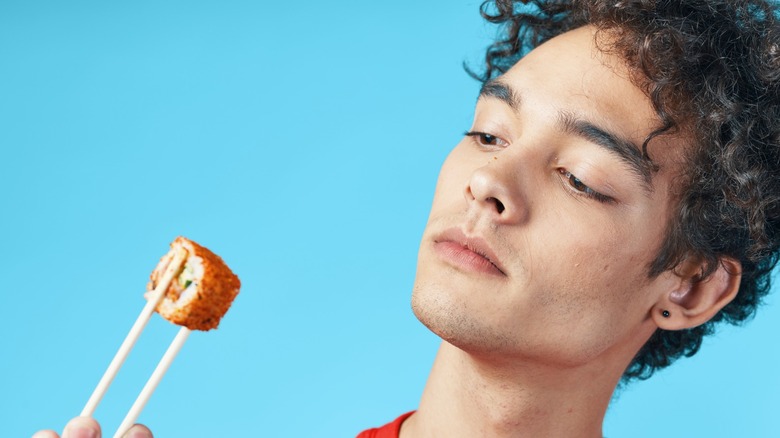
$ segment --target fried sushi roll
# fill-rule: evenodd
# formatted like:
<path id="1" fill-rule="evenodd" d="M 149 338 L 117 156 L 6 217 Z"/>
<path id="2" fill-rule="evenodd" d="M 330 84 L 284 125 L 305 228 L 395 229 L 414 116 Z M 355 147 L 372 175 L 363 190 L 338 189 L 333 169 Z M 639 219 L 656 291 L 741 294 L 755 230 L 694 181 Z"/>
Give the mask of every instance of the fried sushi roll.
<path id="1" fill-rule="evenodd" d="M 183 249 L 187 252 L 185 261 L 175 276 L 156 309 L 160 315 L 174 324 L 181 325 L 193 330 L 208 330 L 217 328 L 221 318 L 227 311 L 240 289 L 240 281 L 219 256 L 199 244 L 180 236 L 172 242 L 170 251 L 163 256 L 151 275 L 151 280 L 147 287 L 147 297 L 161 278 L 177 252 Z"/>

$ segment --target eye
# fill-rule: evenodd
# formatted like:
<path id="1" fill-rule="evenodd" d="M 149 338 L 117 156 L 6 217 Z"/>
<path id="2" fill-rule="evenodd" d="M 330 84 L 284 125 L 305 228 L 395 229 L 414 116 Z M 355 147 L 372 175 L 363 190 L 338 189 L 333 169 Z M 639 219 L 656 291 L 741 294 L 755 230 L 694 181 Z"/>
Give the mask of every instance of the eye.
<path id="1" fill-rule="evenodd" d="M 470 131 L 463 134 L 466 136 L 472 137 L 477 144 L 484 147 L 497 147 L 502 148 L 506 147 L 510 144 L 502 139 L 494 135 L 488 133 L 476 131 Z"/>
<path id="2" fill-rule="evenodd" d="M 585 184 L 578 178 L 565 169 L 559 169 L 558 171 L 562 176 L 568 186 L 574 191 L 582 195 L 602 203 L 615 203 L 614 199 L 608 196 L 602 194 L 594 190 Z"/>

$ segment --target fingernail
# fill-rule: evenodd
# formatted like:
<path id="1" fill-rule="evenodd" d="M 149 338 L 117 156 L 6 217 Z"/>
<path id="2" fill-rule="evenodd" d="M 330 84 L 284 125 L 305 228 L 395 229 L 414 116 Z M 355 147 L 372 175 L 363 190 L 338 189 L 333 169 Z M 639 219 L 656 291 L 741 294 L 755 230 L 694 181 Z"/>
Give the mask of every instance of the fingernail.
<path id="1" fill-rule="evenodd" d="M 88 417 L 78 417 L 71 420 L 64 429 L 62 438 L 100 438 L 100 432 L 99 428 L 94 420 Z"/>
<path id="2" fill-rule="evenodd" d="M 139 425 L 135 425 L 123 435 L 123 438 L 153 438 L 151 433 L 146 427 Z"/>

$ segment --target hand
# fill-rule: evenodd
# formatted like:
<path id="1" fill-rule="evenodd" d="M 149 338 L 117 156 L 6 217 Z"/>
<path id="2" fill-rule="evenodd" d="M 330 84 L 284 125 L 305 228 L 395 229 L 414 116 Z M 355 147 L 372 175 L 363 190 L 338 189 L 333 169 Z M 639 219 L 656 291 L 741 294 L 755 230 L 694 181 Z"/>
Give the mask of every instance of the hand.
<path id="1" fill-rule="evenodd" d="M 97 438 L 101 438 L 101 429 L 99 424 L 93 419 L 89 417 L 76 417 L 66 425 L 61 438 Z M 122 436 L 126 438 L 153 438 L 151 431 L 143 425 L 135 424 Z M 35 433 L 32 438 L 60 438 L 58 434 L 51 430 L 43 430 Z"/>

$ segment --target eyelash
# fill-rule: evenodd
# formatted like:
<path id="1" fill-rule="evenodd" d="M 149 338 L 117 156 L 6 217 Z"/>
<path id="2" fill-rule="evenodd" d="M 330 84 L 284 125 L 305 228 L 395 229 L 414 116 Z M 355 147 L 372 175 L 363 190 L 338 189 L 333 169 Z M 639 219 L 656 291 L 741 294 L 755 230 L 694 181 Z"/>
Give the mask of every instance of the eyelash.
<path id="1" fill-rule="evenodd" d="M 566 183 L 578 194 L 594 200 L 601 203 L 610 204 L 616 201 L 612 198 L 602 194 L 594 190 L 585 184 L 578 178 L 565 169 L 557 169 L 562 176 Z M 494 135 L 488 133 L 477 131 L 467 131 L 464 135 L 472 138 L 478 146 L 485 147 L 489 146 L 502 148 L 509 145 L 506 141 Z M 504 144 L 497 144 L 501 142 Z"/>
<path id="2" fill-rule="evenodd" d="M 508 142 L 494 135 L 488 133 L 477 131 L 467 131 L 464 135 L 472 138 L 479 146 L 484 147 L 490 146 L 502 148 L 508 146 Z M 500 141 L 503 144 L 496 144 Z"/>
<path id="3" fill-rule="evenodd" d="M 602 194 L 594 190 L 585 184 L 578 178 L 565 169 L 558 169 L 558 171 L 569 186 L 580 195 L 590 198 L 602 203 L 609 204 L 616 202 L 613 198 Z"/>

